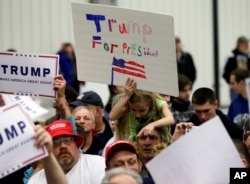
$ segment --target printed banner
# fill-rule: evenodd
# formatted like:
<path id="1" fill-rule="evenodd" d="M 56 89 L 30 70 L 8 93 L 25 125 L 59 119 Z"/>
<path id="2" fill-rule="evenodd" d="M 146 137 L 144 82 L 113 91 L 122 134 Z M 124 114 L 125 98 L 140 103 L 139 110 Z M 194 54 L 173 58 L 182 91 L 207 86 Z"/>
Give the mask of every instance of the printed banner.
<path id="1" fill-rule="evenodd" d="M 1 178 L 27 165 L 48 155 L 46 147 L 39 148 L 39 149 L 34 146 L 35 142 L 34 136 L 35 132 L 34 133 L 33 123 L 30 119 L 18 104 L 14 104 L 10 106 L 1 109 L 0 114 L 0 161 L 1 165 L 0 170 L 0 178 Z"/>
<path id="2" fill-rule="evenodd" d="M 24 112 L 26 112 L 30 117 L 33 121 L 35 121 L 41 116 L 49 112 L 48 111 L 48 110 L 39 105 L 29 96 L 22 96 L 14 95 L 0 94 L 0 108 L 2 108 L 13 103 L 18 103 Z"/>
<path id="3" fill-rule="evenodd" d="M 58 73 L 59 56 L 57 55 L 27 54 L 29 53 L 4 52 L 0 52 L 0 74 L 1 72 L 0 81 L 0 93 L 12 94 L 21 95 L 40 96 L 44 97 L 55 98 L 56 94 L 53 88 L 53 82 L 54 78 Z"/>

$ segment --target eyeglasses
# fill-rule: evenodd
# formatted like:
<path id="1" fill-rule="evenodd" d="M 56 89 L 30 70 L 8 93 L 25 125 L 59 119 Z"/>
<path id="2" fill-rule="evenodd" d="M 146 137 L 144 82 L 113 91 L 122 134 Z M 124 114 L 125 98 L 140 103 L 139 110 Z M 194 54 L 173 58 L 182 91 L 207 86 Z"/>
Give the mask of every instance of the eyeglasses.
<path id="1" fill-rule="evenodd" d="M 66 145 L 70 145 L 74 140 L 75 142 L 75 138 L 71 137 L 66 137 L 68 138 L 61 139 L 57 139 L 53 140 L 53 144 L 54 148 L 56 148 L 60 146 L 61 144 L 62 143 Z"/>

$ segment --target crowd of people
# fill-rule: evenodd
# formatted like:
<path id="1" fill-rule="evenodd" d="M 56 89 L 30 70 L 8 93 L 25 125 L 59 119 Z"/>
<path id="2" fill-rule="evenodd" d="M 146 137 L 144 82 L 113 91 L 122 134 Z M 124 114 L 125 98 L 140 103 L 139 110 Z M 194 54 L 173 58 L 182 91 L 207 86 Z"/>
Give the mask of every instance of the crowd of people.
<path id="1" fill-rule="evenodd" d="M 228 114 L 224 114 L 219 108 L 219 103 L 213 90 L 206 87 L 201 87 L 192 92 L 193 83 L 196 79 L 196 71 L 192 55 L 182 50 L 180 38 L 176 38 L 176 47 L 179 95 L 171 98 L 166 95 L 137 89 L 137 82 L 129 77 L 123 86 L 109 85 L 110 95 L 108 102 L 104 104 L 99 94 L 94 91 L 86 91 L 79 94 L 79 82 L 76 78 L 76 63 L 72 45 L 68 43 L 64 44 L 59 52 L 60 58 L 60 75 L 55 76 L 53 86 L 58 96 L 52 105 L 56 110 L 56 114 L 44 123 L 39 123 L 35 127 L 36 147 L 45 145 L 48 150 L 49 156 L 18 171 L 0 180 L 0 183 L 22 183 L 29 184 L 50 183 L 57 184 L 70 183 L 75 184 L 79 183 L 90 184 L 124 183 L 129 184 L 154 184 L 154 180 L 145 164 L 152 159 L 186 133 L 186 129 L 201 125 L 216 116 L 220 118 L 225 128 L 238 150 L 245 167 L 250 167 L 250 123 L 247 92 L 245 79 L 250 77 L 247 60 L 241 58 L 241 64 L 236 64 L 240 53 L 247 57 L 246 48 L 232 52 L 238 56 L 230 56 L 225 66 L 225 72 L 223 76 L 230 85 L 230 89 L 234 92 L 235 97 L 229 107 Z M 237 44 L 246 41 L 244 37 L 240 37 Z"/>

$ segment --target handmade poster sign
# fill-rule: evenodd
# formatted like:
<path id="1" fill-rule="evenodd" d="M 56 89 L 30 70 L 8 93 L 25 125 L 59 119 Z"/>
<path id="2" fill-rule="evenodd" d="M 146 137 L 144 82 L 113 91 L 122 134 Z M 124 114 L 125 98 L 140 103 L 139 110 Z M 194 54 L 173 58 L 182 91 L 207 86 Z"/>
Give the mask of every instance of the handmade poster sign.
<path id="1" fill-rule="evenodd" d="M 77 65 L 78 80 L 117 85 L 124 85 L 127 78 L 133 78 L 138 83 L 137 88 L 157 92 L 174 96 L 178 96 L 177 69 L 174 36 L 174 24 L 172 16 L 147 12 L 132 10 L 109 6 L 77 3 L 72 3 L 73 24 L 74 28 L 75 46 Z"/>
<path id="2" fill-rule="evenodd" d="M 18 104 L 13 104 L 5 108 L 1 108 L 0 111 L 0 160 L 1 165 L 0 170 L 0 178 L 1 178 L 27 165 L 48 155 L 46 147 L 38 148 L 33 145 L 35 144 L 33 123 L 31 120 Z"/>
<path id="3" fill-rule="evenodd" d="M 6 52 L 0 52 L 0 74 L 1 72 L 0 81 L 0 93 L 12 94 L 23 95 L 40 96 L 44 97 L 55 98 L 56 94 L 53 88 L 53 82 L 54 78 L 58 73 L 59 56 L 57 55 L 30 54 L 26 53 Z"/>

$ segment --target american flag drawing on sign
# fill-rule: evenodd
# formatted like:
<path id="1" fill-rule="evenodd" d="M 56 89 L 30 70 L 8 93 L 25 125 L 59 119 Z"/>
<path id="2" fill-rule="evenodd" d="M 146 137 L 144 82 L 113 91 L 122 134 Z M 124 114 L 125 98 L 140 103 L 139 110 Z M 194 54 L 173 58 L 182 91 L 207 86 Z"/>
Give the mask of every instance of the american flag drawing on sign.
<path id="1" fill-rule="evenodd" d="M 123 59 L 117 59 L 114 57 L 113 56 L 112 68 L 112 72 L 116 72 L 121 73 L 127 75 L 133 76 L 141 78 L 146 79 L 145 70 L 145 69 L 144 65 L 138 63 L 134 61 L 126 61 Z"/>

